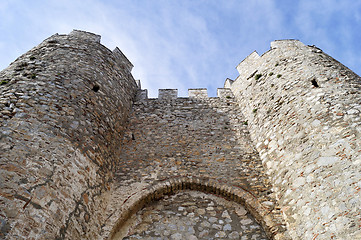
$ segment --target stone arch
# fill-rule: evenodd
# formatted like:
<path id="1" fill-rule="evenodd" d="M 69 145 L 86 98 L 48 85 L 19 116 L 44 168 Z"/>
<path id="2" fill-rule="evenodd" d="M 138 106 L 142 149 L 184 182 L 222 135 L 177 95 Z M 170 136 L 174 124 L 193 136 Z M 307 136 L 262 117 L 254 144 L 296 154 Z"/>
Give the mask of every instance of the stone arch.
<path id="1" fill-rule="evenodd" d="M 127 206 L 121 213 L 113 227 L 109 235 L 109 240 L 113 239 L 116 233 L 131 216 L 148 204 L 159 200 L 166 195 L 173 195 L 183 190 L 190 190 L 197 191 L 209 194 L 213 194 L 226 199 L 243 205 L 263 228 L 269 239 L 282 239 L 283 234 L 278 231 L 277 221 L 273 215 L 274 214 L 260 204 L 257 198 L 250 192 L 238 186 L 232 186 L 226 183 L 220 182 L 214 179 L 209 179 L 189 177 L 178 177 L 174 178 L 168 179 L 162 181 L 158 181 L 154 183 L 149 187 L 142 190 L 133 195 L 129 196 L 123 204 L 129 202 Z"/>

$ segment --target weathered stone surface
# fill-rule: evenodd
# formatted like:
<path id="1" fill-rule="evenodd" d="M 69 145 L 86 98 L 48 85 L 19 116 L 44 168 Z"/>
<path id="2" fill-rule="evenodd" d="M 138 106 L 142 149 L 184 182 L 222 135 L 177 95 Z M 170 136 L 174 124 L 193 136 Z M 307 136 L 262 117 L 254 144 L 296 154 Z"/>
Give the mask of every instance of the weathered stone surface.
<path id="1" fill-rule="evenodd" d="M 155 214 L 145 214 L 136 229 L 145 236 L 151 227 L 155 238 L 181 239 L 186 235 L 188 239 L 203 239 L 212 236 L 227 239 L 262 239 L 266 236 L 271 239 L 361 239 L 360 199 L 361 177 L 360 133 L 361 129 L 360 77 L 315 47 L 306 46 L 298 41 L 290 40 L 272 42 L 271 50 L 260 56 L 254 52 L 237 66 L 240 76 L 235 80 L 226 79 L 225 88 L 218 89 L 218 98 L 208 98 L 206 89 L 190 89 L 188 98 L 178 98 L 176 89 L 159 90 L 159 99 L 148 99 L 147 91 L 141 89 L 140 82 L 135 82 L 130 73 L 133 66 L 117 47 L 113 52 L 100 44 L 100 36 L 82 31 L 74 31 L 67 35 L 54 35 L 16 60 L 6 69 L 0 72 L 0 239 L 109 239 L 123 233 L 127 222 L 147 211 L 147 205 L 156 206 Z M 202 201 L 184 201 L 173 210 L 158 200 L 182 190 L 191 190 L 221 196 L 235 204 L 226 208 L 213 203 L 200 207 Z M 179 227 L 174 219 L 165 225 L 158 224 L 162 216 L 170 215 L 191 220 Z M 232 214 L 238 214 L 240 225 L 249 226 L 248 232 L 239 231 Z M 265 233 L 248 235 L 263 228 Z M 197 226 L 186 225 L 194 221 Z"/>
<path id="2" fill-rule="evenodd" d="M 121 216 L 123 211 L 127 209 L 121 204 L 125 201 L 131 205 L 132 197 L 139 193 L 140 189 L 146 189 L 158 182 L 168 181 L 173 185 L 172 192 L 184 189 L 197 190 L 223 196 L 229 199 L 247 203 L 249 210 L 257 219 L 270 237 L 284 232 L 285 228 L 279 208 L 269 209 L 264 208 L 261 202 L 276 202 L 272 194 L 270 185 L 261 162 L 250 139 L 245 121 L 230 91 L 221 90 L 221 97 L 210 98 L 194 95 L 189 98 L 177 98 L 175 90 L 160 90 L 160 98 L 154 99 L 140 99 L 134 103 L 124 139 L 120 146 L 122 146 L 121 155 L 122 161 L 117 172 L 118 180 L 117 190 L 113 191 L 113 198 L 119 200 L 112 202 L 108 209 L 115 216 Z M 210 206 L 205 209 L 210 216 L 211 228 L 222 230 L 222 226 L 218 222 L 216 215 L 217 210 Z M 241 189 L 240 200 L 231 197 L 233 189 L 229 186 Z M 113 226 L 116 219 L 110 218 L 105 225 Z M 268 214 L 272 220 L 267 223 L 262 219 Z M 198 183 L 199 187 L 194 186 L 191 182 Z M 196 89 L 191 89 L 193 93 L 199 92 Z M 158 199 L 161 195 L 154 194 Z M 120 226 L 118 231 L 123 231 Z M 203 93 L 203 88 L 199 91 Z"/>
<path id="3" fill-rule="evenodd" d="M 358 184 L 361 180 L 359 160 L 361 141 L 361 116 L 359 112 L 361 106 L 360 77 L 315 47 L 307 46 L 296 40 L 273 41 L 271 50 L 260 56 L 254 53 L 244 60 L 237 68 L 240 74 L 236 80 L 228 84 L 232 90 L 248 122 L 251 137 L 255 144 L 272 182 L 288 224 L 288 231 L 294 239 L 361 239 L 360 224 L 361 193 Z"/>
<path id="4" fill-rule="evenodd" d="M 151 204 L 140 211 L 124 226 L 125 230 L 113 238 L 114 240 L 139 239 L 153 238 L 166 239 L 170 236 L 170 239 L 211 239 L 213 238 L 236 239 L 240 236 L 244 236 L 248 239 L 268 239 L 262 228 L 249 213 L 237 215 L 235 209 L 243 207 L 236 203 L 228 201 L 213 195 L 190 191 L 184 191 L 170 197 L 168 196 L 158 202 Z M 210 214 L 210 208 L 217 209 L 215 217 Z M 194 209 L 202 209 L 205 213 L 199 214 Z M 221 213 L 227 212 L 226 215 Z"/>
<path id="5" fill-rule="evenodd" d="M 47 39 L 41 44 L 20 57 L 7 68 L 0 73 L 0 81 L 9 81 L 0 86 L 0 119 L 0 157 L 0 185 L 1 239 L 93 239 L 101 229 L 101 215 L 105 202 L 105 196 L 113 177 L 119 154 L 119 145 L 127 118 L 137 87 L 129 71 L 125 70 L 125 65 L 119 64 L 119 57 L 100 44 L 100 36 L 80 31 L 75 31 L 68 35 L 55 35 Z"/>

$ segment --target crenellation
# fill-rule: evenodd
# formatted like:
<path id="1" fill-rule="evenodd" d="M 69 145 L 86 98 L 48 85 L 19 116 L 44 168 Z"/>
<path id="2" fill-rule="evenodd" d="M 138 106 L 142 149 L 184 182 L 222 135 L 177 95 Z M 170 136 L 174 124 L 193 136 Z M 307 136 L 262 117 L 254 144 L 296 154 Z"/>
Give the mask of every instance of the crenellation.
<path id="1" fill-rule="evenodd" d="M 298 40 L 294 39 L 287 39 L 285 40 L 278 40 L 272 41 L 270 45 L 271 47 L 271 49 L 277 49 L 287 51 L 292 51 L 292 49 L 299 48 L 299 49 L 304 48 L 307 46 Z"/>
<path id="2" fill-rule="evenodd" d="M 120 65 L 125 67 L 129 73 L 132 71 L 133 67 L 133 65 L 122 52 L 117 46 L 113 51 L 113 55 L 116 57 L 117 61 Z"/>
<path id="3" fill-rule="evenodd" d="M 206 88 L 195 88 L 193 89 L 188 89 L 188 94 L 189 98 L 208 98 L 208 93 Z"/>
<path id="4" fill-rule="evenodd" d="M 217 91 L 217 97 L 221 98 L 222 99 L 226 98 L 227 99 L 233 99 L 234 97 L 234 96 L 230 88 L 218 88 Z"/>
<path id="5" fill-rule="evenodd" d="M 101 39 L 101 36 L 90 32 L 79 30 L 74 30 L 68 34 L 69 37 L 73 37 L 80 38 L 87 41 L 92 41 L 96 43 L 100 43 Z"/>
<path id="6" fill-rule="evenodd" d="M 138 89 L 138 93 L 136 99 L 137 100 L 147 100 L 148 98 L 148 90 L 146 89 Z"/>
<path id="7" fill-rule="evenodd" d="M 230 90 L 232 83 L 233 85 L 234 80 L 228 78 L 225 80 L 224 87 L 225 88 L 229 88 Z"/>
<path id="8" fill-rule="evenodd" d="M 203 99 L 205 100 L 213 98 L 227 99 L 231 99 L 235 98 L 230 88 L 218 88 L 217 91 L 217 96 L 215 97 L 210 97 L 208 96 L 208 92 L 206 88 L 195 88 L 193 89 L 188 89 L 188 96 L 186 97 L 178 97 L 178 89 L 159 89 L 159 96 L 155 99 L 164 100 L 186 99 L 188 98 L 193 99 Z M 140 100 L 148 99 L 148 91 L 145 89 L 138 89 L 137 99 Z M 141 82 L 137 82 L 139 88 Z M 233 80 L 228 79 L 231 81 Z"/>
<path id="9" fill-rule="evenodd" d="M 141 82 L 138 78 L 138 80 L 135 80 L 136 84 L 138 88 L 138 90 L 139 90 L 143 89 L 141 87 Z"/>
<path id="10" fill-rule="evenodd" d="M 260 56 L 259 55 L 256 51 L 254 51 L 242 61 L 240 62 L 236 68 L 240 75 L 247 75 L 251 73 L 249 73 L 250 69 L 256 69 L 259 63 Z"/>
<path id="11" fill-rule="evenodd" d="M 158 92 L 158 99 L 161 100 L 173 100 L 178 98 L 178 89 L 159 89 Z"/>

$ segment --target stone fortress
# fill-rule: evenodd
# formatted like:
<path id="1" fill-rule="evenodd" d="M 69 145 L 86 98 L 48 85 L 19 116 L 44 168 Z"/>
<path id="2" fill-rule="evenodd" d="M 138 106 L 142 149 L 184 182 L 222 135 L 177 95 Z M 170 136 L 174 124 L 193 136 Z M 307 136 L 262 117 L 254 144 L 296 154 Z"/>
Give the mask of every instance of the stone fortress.
<path id="1" fill-rule="evenodd" d="M 158 98 L 148 98 L 147 93 L 131 75 L 133 65 L 117 47 L 113 52 L 100 44 L 100 36 L 86 32 L 75 30 L 67 35 L 55 34 L 16 60 L 0 73 L 0 167 L 0 239 L 122 239 L 129 228 L 140 229 L 129 223 L 134 216 L 153 204 L 160 203 L 164 205 L 155 205 L 158 215 L 184 211 L 173 216 L 174 232 L 163 233 L 165 239 L 211 239 L 212 228 L 218 228 L 216 239 L 361 239 L 361 78 L 316 47 L 307 46 L 296 40 L 273 41 L 270 50 L 260 56 L 254 51 L 236 67 L 240 75 L 234 80 L 227 79 L 223 88 L 218 88 L 218 97 L 207 97 L 207 89 L 189 89 L 189 97 L 179 98 L 175 89 L 160 89 Z M 177 225 L 183 215 L 188 216 L 189 235 L 180 235 Z M 259 235 L 250 235 L 252 230 L 235 231 L 237 219 L 243 224 L 240 229 L 258 229 Z M 148 222 L 148 230 L 163 219 L 152 216 L 153 221 Z M 149 239 L 140 234 L 133 233 L 125 239 Z M 167 209 L 172 199 L 180 204 L 176 209 Z M 212 217 L 220 220 L 210 227 Z M 253 220 L 254 226 L 246 227 Z"/>

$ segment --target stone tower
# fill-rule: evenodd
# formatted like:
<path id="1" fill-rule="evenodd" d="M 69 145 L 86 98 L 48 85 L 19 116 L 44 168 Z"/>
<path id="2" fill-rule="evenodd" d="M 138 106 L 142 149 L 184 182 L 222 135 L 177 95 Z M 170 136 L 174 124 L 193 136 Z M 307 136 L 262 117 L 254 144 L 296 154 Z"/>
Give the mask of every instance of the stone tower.
<path id="1" fill-rule="evenodd" d="M 296 40 L 272 41 L 270 50 L 261 56 L 254 52 L 238 65 L 239 77 L 234 80 L 227 79 L 223 88 L 218 88 L 218 97 L 208 97 L 206 89 L 189 89 L 189 97 L 179 99 L 176 89 L 160 89 L 158 98 L 151 99 L 130 73 L 133 66 L 117 47 L 113 52 L 100 44 L 100 36 L 86 32 L 75 30 L 67 35 L 54 35 L 16 60 L 6 69 L 0 72 L 0 158 L 0 192 L 1 226 L 0 239 L 119 239 L 120 233 L 128 219 L 143 207 L 166 196 L 185 190 L 197 191 L 224 197 L 231 202 L 242 204 L 261 226 L 269 239 L 361 239 L 361 199 L 361 165 L 360 145 L 361 118 L 360 77 L 316 47 L 307 46 Z"/>

